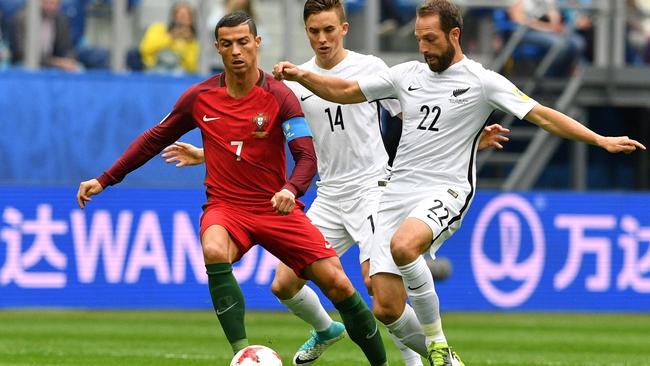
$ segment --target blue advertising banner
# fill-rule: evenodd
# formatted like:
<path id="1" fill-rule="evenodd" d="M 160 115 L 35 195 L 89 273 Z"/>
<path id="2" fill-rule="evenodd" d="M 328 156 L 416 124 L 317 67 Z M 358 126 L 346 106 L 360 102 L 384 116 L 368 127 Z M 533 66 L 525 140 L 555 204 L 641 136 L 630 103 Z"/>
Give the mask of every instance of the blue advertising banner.
<path id="1" fill-rule="evenodd" d="M 110 188 L 94 199 L 84 211 L 77 208 L 75 197 L 76 189 L 0 187 L 0 308 L 31 307 L 112 308 L 211 308 L 197 227 L 205 194 L 199 189 L 152 189 Z M 452 277 L 436 285 L 443 310 L 645 311 L 650 310 L 650 194 L 604 193 L 590 194 L 533 192 L 524 194 L 478 193 L 461 227 L 439 250 L 438 255 L 447 257 L 453 265 Z M 254 247 L 234 267 L 234 272 L 244 291 L 249 309 L 282 309 L 269 290 L 277 260 L 260 247 Z M 358 290 L 365 292 L 358 268 L 357 253 L 344 255 L 343 264 Z M 314 197 L 312 192 L 305 200 L 308 205 Z"/>

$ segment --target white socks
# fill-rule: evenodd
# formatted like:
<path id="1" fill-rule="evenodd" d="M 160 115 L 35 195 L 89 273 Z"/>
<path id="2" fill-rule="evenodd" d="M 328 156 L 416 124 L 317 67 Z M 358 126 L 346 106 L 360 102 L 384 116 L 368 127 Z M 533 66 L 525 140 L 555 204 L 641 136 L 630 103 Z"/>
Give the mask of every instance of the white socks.
<path id="1" fill-rule="evenodd" d="M 404 359 L 413 357 L 414 354 L 417 355 L 418 362 L 420 362 L 420 355 L 426 357 L 428 356 L 427 347 L 425 343 L 425 337 L 421 326 L 412 307 L 407 303 L 404 311 L 400 317 L 393 323 L 386 325 L 390 333 L 393 340 L 398 339 L 400 343 L 394 342 L 402 352 Z M 402 346 L 406 346 L 410 352 L 407 354 L 402 350 Z M 418 363 L 414 363 L 414 365 L 418 365 Z M 410 366 L 412 364 L 406 363 Z"/>
<path id="2" fill-rule="evenodd" d="M 320 302 L 318 296 L 309 286 L 305 285 L 293 298 L 286 300 L 280 300 L 289 310 L 301 319 L 309 324 L 318 332 L 327 330 L 333 321 Z"/>
<path id="3" fill-rule="evenodd" d="M 439 307 L 439 300 L 436 294 L 432 275 L 423 257 L 419 256 L 417 260 L 406 265 L 398 267 L 401 273 L 408 297 L 420 323 L 426 339 L 427 346 L 432 342 L 446 342 L 441 323 Z"/>
<path id="4" fill-rule="evenodd" d="M 402 354 L 402 357 L 406 366 L 423 366 L 420 354 L 419 354 L 402 343 L 400 339 L 394 334 L 389 332 L 389 335 L 395 344 Z"/>

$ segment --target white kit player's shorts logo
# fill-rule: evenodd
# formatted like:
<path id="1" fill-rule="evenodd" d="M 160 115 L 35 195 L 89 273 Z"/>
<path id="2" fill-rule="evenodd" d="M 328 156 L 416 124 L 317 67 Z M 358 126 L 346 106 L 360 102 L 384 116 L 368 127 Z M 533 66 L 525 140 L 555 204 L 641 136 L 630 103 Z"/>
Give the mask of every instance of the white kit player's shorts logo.
<path id="1" fill-rule="evenodd" d="M 477 220 L 472 237 L 471 246 L 471 261 L 473 272 L 479 288 L 488 301 L 497 306 L 505 308 L 510 308 L 518 306 L 525 302 L 534 292 L 543 272 L 545 257 L 545 241 L 543 227 L 536 211 L 525 199 L 518 195 L 512 194 L 504 194 L 496 197 L 485 206 Z M 491 224 L 496 218 L 496 225 Z"/>

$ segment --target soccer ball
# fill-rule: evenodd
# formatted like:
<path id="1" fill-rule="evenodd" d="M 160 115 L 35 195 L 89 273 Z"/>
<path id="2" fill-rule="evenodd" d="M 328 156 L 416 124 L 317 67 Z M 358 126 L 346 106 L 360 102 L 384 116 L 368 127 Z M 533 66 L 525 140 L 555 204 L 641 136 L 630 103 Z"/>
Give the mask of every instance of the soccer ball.
<path id="1" fill-rule="evenodd" d="M 279 354 L 270 348 L 260 345 L 250 345 L 239 351 L 233 358 L 229 366 L 282 366 L 281 358 Z"/>

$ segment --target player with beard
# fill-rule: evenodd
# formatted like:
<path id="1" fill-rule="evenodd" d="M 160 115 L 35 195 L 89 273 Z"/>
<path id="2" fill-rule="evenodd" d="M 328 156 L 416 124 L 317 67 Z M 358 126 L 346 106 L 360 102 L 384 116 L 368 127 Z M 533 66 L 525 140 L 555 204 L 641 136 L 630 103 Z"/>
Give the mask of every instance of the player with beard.
<path id="1" fill-rule="evenodd" d="M 403 131 L 394 162 L 391 181 L 381 198 L 377 220 L 375 238 L 370 257 L 370 272 L 375 316 L 387 326 L 401 326 L 408 317 L 405 306 L 407 294 L 425 337 L 406 337 L 401 340 L 413 349 L 426 355 L 432 366 L 464 365 L 457 354 L 452 351 L 443 332 L 438 299 L 431 274 L 422 255 L 428 250 L 433 256 L 443 242 L 457 230 L 474 196 L 475 188 L 475 156 L 479 137 L 486 121 L 495 108 L 531 122 L 558 136 L 599 146 L 612 153 L 630 153 L 645 146 L 627 137 L 607 137 L 599 135 L 568 116 L 538 103 L 521 92 L 506 78 L 465 57 L 460 46 L 462 19 L 459 11 L 450 1 L 432 0 L 418 7 L 414 33 L 426 63 L 414 61 L 397 65 L 384 72 L 354 81 L 320 75 L 300 68 L 288 62 L 280 62 L 273 71 L 277 78 L 296 81 L 324 99 L 343 104 L 394 98 L 401 102 L 403 118 Z"/>

